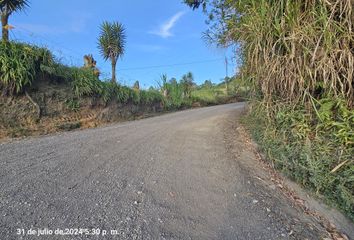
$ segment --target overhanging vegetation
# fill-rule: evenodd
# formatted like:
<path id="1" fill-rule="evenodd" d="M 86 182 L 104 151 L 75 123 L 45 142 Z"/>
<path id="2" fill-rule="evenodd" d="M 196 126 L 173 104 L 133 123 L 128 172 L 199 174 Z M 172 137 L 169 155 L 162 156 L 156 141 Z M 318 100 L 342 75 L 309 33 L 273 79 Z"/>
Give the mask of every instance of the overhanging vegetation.
<path id="1" fill-rule="evenodd" d="M 242 63 L 240 76 L 252 86 L 252 95 L 249 114 L 245 122 L 263 149 L 276 166 L 297 181 L 321 195 L 344 211 L 350 218 L 354 220 L 354 112 L 353 108 L 354 98 L 354 41 L 353 26 L 354 19 L 353 0 L 307 0 L 303 1 L 291 0 L 208 0 L 193 1 L 185 0 L 187 4 L 195 9 L 201 6 L 209 17 L 209 28 L 204 34 L 206 39 L 220 46 L 238 45 L 238 57 Z"/>

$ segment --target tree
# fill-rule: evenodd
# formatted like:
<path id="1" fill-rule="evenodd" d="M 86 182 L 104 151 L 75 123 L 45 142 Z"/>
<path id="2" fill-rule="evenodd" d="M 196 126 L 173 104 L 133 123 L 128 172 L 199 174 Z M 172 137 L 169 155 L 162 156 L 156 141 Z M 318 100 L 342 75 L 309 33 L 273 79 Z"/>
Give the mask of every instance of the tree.
<path id="1" fill-rule="evenodd" d="M 8 21 L 11 14 L 15 12 L 24 10 L 25 8 L 29 6 L 29 1 L 27 0 L 0 0 L 0 13 L 1 17 L 2 33 L 2 40 L 7 42 L 8 40 L 9 42 L 9 28 Z"/>
<path id="2" fill-rule="evenodd" d="M 135 82 L 133 86 L 133 89 L 138 90 L 140 90 L 140 84 L 138 80 L 136 81 Z"/>
<path id="3" fill-rule="evenodd" d="M 194 81 L 194 77 L 192 73 L 190 72 L 186 73 L 188 74 L 183 75 L 181 80 L 180 83 L 182 87 L 183 91 L 183 95 L 186 97 L 190 97 L 190 94 L 194 85 L 195 85 Z"/>
<path id="4" fill-rule="evenodd" d="M 177 85 L 178 83 L 176 78 L 172 77 L 169 81 L 169 84 L 173 85 Z"/>
<path id="5" fill-rule="evenodd" d="M 206 1 L 204 0 L 184 0 L 185 3 L 194 10 L 200 7 L 201 4 L 205 10 L 206 6 Z"/>
<path id="6" fill-rule="evenodd" d="M 205 80 L 205 81 L 202 85 L 201 87 L 204 88 L 212 88 L 213 86 L 213 84 L 211 80 Z"/>
<path id="7" fill-rule="evenodd" d="M 98 39 L 99 43 L 98 47 L 103 57 L 106 61 L 110 59 L 112 66 L 112 82 L 116 84 L 116 65 L 119 57 L 122 57 L 125 51 L 126 35 L 124 26 L 120 23 L 116 22 L 110 23 L 106 21 L 102 23 L 100 35 Z"/>

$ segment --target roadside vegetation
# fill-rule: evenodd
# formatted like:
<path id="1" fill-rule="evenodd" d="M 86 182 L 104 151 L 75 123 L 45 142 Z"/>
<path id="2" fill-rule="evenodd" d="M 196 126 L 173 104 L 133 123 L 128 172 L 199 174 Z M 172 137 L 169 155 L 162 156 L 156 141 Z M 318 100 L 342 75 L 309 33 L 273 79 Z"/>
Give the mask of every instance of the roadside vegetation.
<path id="1" fill-rule="evenodd" d="M 121 103 L 125 103 L 132 102 L 136 104 L 148 104 L 154 102 L 160 102 L 166 105 L 168 109 L 178 109 L 182 107 L 189 107 L 194 101 L 200 101 L 206 104 L 214 104 L 218 103 L 218 97 L 231 97 L 235 95 L 235 91 L 226 92 L 224 83 L 217 85 L 211 83 L 207 86 L 202 85 L 198 86 L 195 84 L 193 74 L 190 72 L 186 74 L 178 81 L 174 77 L 167 81 L 167 76 L 163 75 L 159 81 L 159 86 L 143 90 L 139 88 L 139 80 L 131 87 L 121 85 L 109 80 L 103 81 L 99 79 L 99 71 L 95 65 L 86 64 L 82 67 L 68 66 L 60 63 L 48 49 L 22 43 L 14 42 L 6 42 L 2 41 L 0 44 L 0 87 L 3 96 L 18 96 L 36 86 L 39 81 L 45 80 L 59 84 L 67 84 L 71 86 L 72 90 L 76 97 L 99 97 L 106 103 L 115 100 Z M 92 57 L 85 56 L 84 59 L 88 59 L 95 62 Z"/>
<path id="2" fill-rule="evenodd" d="M 92 54 L 83 56 L 83 66 L 69 66 L 58 60 L 50 50 L 46 48 L 19 42 L 11 41 L 8 33 L 12 28 L 8 23 L 9 16 L 30 6 L 30 2 L 23 0 L 0 1 L 0 14 L 2 18 L 2 39 L 0 43 L 0 138 L 7 137 L 17 137 L 29 135 L 44 134 L 57 131 L 96 126 L 103 123 L 138 118 L 154 113 L 231 102 L 240 99 L 237 91 L 228 90 L 224 83 L 217 85 L 211 84 L 198 86 L 195 82 L 193 74 L 189 71 L 179 79 L 174 78 L 168 79 L 166 75 L 157 80 L 159 86 L 141 89 L 138 81 L 132 86 L 125 86 L 121 84 L 116 76 L 116 68 L 118 61 L 125 54 L 126 36 L 125 26 L 118 22 L 103 22 L 100 27 L 100 33 L 98 37 L 98 48 L 104 60 L 110 61 L 112 68 L 112 75 L 110 79 L 100 79 L 101 73 Z"/>
<path id="3" fill-rule="evenodd" d="M 168 80 L 165 75 L 159 81 L 159 86 L 146 89 L 140 89 L 138 80 L 133 86 L 124 86 L 110 79 L 104 80 L 99 79 L 100 72 L 92 55 L 85 55 L 83 67 L 75 66 L 68 66 L 59 62 L 48 49 L 27 44 L 9 41 L 10 42 L 1 41 L 0 46 L 0 89 L 1 93 L 0 128 L 1 137 L 9 136 L 16 137 L 24 135 L 31 135 L 46 127 L 51 118 L 58 118 L 66 116 L 80 115 L 80 113 L 88 112 L 95 115 L 93 126 L 106 122 L 129 119 L 135 116 L 140 117 L 145 114 L 157 112 L 170 111 L 194 107 L 225 103 L 237 100 L 237 92 L 225 92 L 222 85 L 213 85 L 207 88 L 195 84 L 193 74 L 188 72 L 179 81 L 174 78 Z M 67 124 L 65 118 L 48 132 L 53 132 L 59 130 L 85 127 L 80 122 L 81 115 L 71 124 Z M 133 113 L 122 113 L 114 118 L 102 119 L 101 112 L 108 108 L 115 108 L 117 111 L 127 105 L 125 110 Z M 23 102 L 22 106 L 17 105 L 19 101 Z"/>
<path id="4" fill-rule="evenodd" d="M 346 0 L 313 1 L 307 0 L 303 1 L 287 0 L 274 1 L 262 0 L 204 0 L 194 1 L 184 0 L 193 9 L 202 8 L 209 18 L 209 28 L 204 34 L 206 40 L 222 47 L 233 45 L 238 49 L 237 54 L 242 65 L 239 77 L 252 88 L 248 114 L 244 122 L 269 159 L 275 166 L 296 181 L 339 208 L 354 221 L 354 108 L 354 37 L 353 30 L 354 16 L 353 1 Z"/>

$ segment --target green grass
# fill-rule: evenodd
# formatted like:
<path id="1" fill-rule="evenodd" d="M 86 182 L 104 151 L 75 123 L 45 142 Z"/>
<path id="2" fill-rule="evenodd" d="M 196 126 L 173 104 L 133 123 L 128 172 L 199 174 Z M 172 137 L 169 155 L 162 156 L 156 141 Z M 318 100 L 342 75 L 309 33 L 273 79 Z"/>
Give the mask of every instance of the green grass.
<path id="1" fill-rule="evenodd" d="M 233 98 L 243 99 L 247 99 L 249 94 L 250 87 L 249 87 L 242 83 L 240 78 L 233 77 L 229 83 L 227 89 L 225 83 L 220 84 L 211 86 L 202 86 L 204 85 L 198 87 L 192 91 L 191 95 L 193 102 L 198 102 L 204 105 L 210 105 L 226 103 Z"/>
<path id="2" fill-rule="evenodd" d="M 21 93 L 27 87 L 31 85 L 41 71 L 41 66 L 50 64 L 53 60 L 52 54 L 45 48 L 41 48 L 34 46 L 26 44 L 13 42 L 6 42 L 0 41 L 0 87 L 5 93 L 10 95 L 15 94 Z"/>
<path id="3" fill-rule="evenodd" d="M 338 99 L 334 99 L 330 107 L 328 107 L 329 99 L 324 99 L 315 105 L 317 110 L 310 114 L 305 110 L 306 106 L 298 106 L 295 108 L 291 108 L 285 104 L 278 104 L 276 112 L 276 118 L 269 120 L 266 115 L 263 104 L 254 102 L 252 105 L 252 110 L 243 121 L 270 161 L 274 163 L 275 167 L 283 172 L 288 176 L 305 187 L 314 191 L 317 195 L 322 197 L 327 201 L 340 209 L 350 218 L 354 221 L 354 162 L 353 158 L 354 150 L 354 111 L 347 108 L 342 100 Z"/>
<path id="4" fill-rule="evenodd" d="M 218 104 L 223 97 L 227 97 L 226 91 L 227 90 L 214 87 L 211 88 L 199 89 L 192 91 L 192 97 L 193 101 L 198 102 L 199 102 L 205 105 Z"/>
<path id="5" fill-rule="evenodd" d="M 100 81 L 94 69 L 74 66 L 67 66 L 56 59 L 48 49 L 21 43 L 13 42 L 6 43 L 0 42 L 0 90 L 8 94 L 21 94 L 32 85 L 35 84 L 41 80 L 51 82 L 55 84 L 63 84 L 71 87 L 72 93 L 69 99 L 65 99 L 65 105 L 67 109 L 74 111 L 79 111 L 80 107 L 79 100 L 82 98 L 93 98 L 102 100 L 106 105 L 112 102 L 117 102 L 121 104 L 131 104 L 147 106 L 153 106 L 160 105 L 166 110 L 176 110 L 191 107 L 195 101 L 204 105 L 218 104 L 226 102 L 232 94 L 231 92 L 226 93 L 224 85 L 212 85 L 210 82 L 208 86 L 196 86 L 193 81 L 193 73 L 185 74 L 180 81 L 175 80 L 168 82 L 166 80 L 161 88 L 152 88 L 146 90 L 124 86 L 109 81 Z"/>
<path id="6" fill-rule="evenodd" d="M 323 196 L 346 213 L 350 218 L 354 220 L 354 132 L 354 109 L 353 61 L 354 56 L 353 19 L 353 0 L 343 0 L 314 1 L 280 0 L 275 1 L 259 0 L 203 0 L 199 1 L 185 0 L 188 5 L 197 9 L 201 3 L 208 17 L 209 27 L 204 37 L 219 46 L 237 45 L 237 58 L 240 62 L 240 84 L 235 85 L 239 92 L 251 89 L 250 97 L 253 103 L 250 113 L 245 122 L 255 138 L 276 167 L 304 186 Z"/>

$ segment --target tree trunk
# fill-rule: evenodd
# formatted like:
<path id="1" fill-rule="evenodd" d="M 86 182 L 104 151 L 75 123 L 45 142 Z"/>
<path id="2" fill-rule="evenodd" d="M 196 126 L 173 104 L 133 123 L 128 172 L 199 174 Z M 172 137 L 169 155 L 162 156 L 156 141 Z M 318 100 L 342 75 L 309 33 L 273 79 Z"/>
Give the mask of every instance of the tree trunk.
<path id="1" fill-rule="evenodd" d="M 37 113 L 37 120 L 39 120 L 40 119 L 42 114 L 40 106 L 33 100 L 26 90 L 25 89 L 25 94 L 28 100 L 33 104 L 36 109 Z"/>
<path id="2" fill-rule="evenodd" d="M 112 83 L 117 83 L 116 76 L 116 60 L 114 59 L 112 59 L 112 80 L 111 78 Z"/>
<path id="3" fill-rule="evenodd" d="M 10 41 L 9 40 L 9 32 L 7 24 L 8 25 L 9 14 L 3 13 L 1 16 L 2 33 L 2 40 L 6 42 Z"/>

